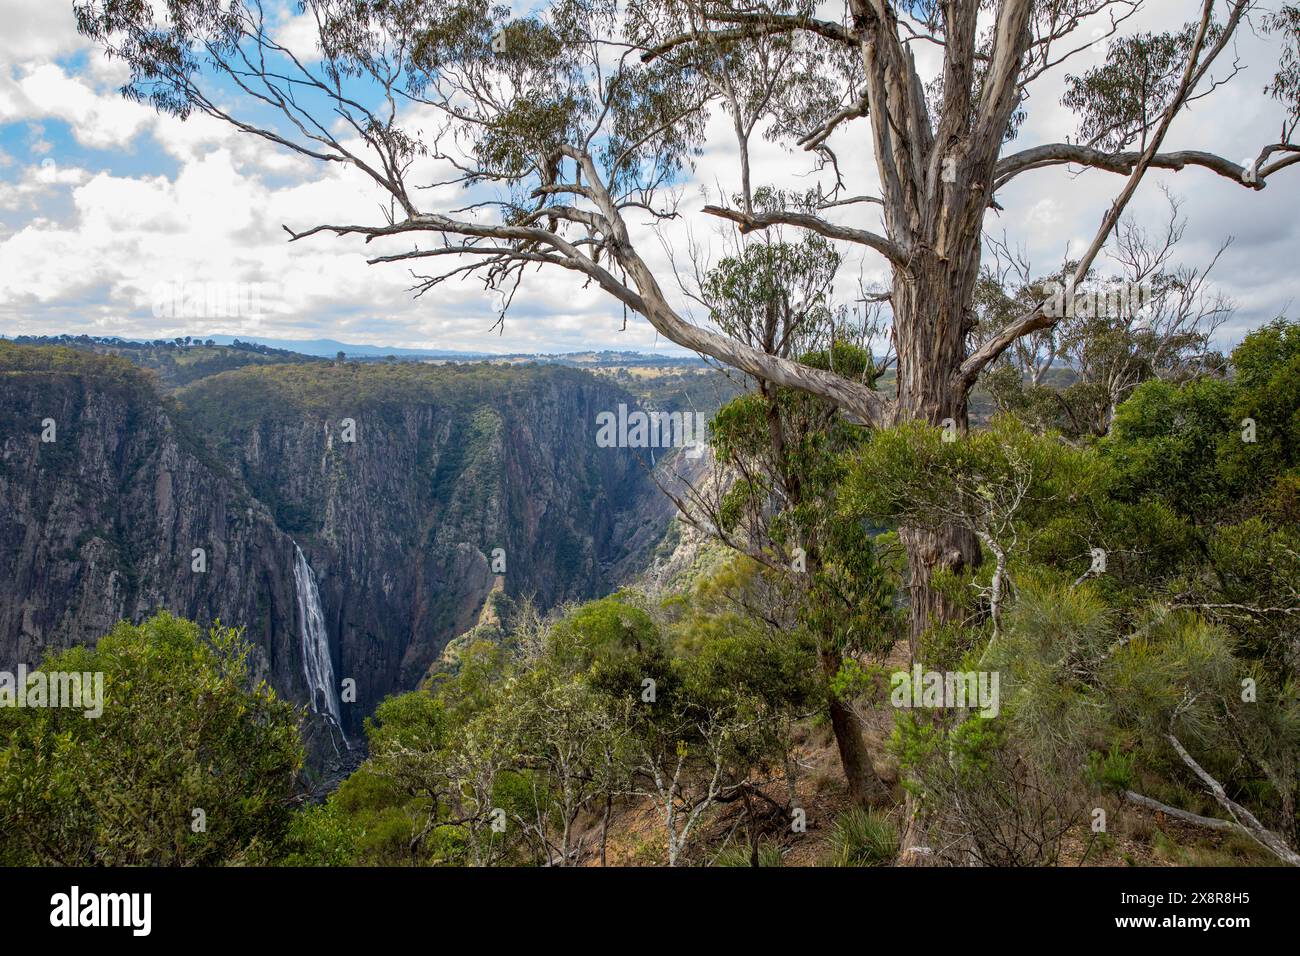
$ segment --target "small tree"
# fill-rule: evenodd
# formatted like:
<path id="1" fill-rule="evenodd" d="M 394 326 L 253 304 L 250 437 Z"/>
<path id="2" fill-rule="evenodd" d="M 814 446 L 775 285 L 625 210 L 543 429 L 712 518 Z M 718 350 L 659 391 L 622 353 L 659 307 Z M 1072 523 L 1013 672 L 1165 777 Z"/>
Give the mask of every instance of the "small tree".
<path id="1" fill-rule="evenodd" d="M 1159 232 L 1153 234 L 1130 219 L 1121 220 L 1109 248 L 1118 273 L 1104 279 L 1090 275 L 1084 285 L 1070 288 L 1070 264 L 1053 276 L 1030 279 L 1030 265 L 1001 242 L 991 242 L 996 264 L 987 268 L 979 286 L 980 321 L 971 337 L 976 341 L 996 332 L 1011 314 L 1024 310 L 1029 303 L 1046 297 L 1060 314 L 1056 325 L 1016 341 L 983 375 L 1000 410 L 1017 412 L 1042 427 L 1047 426 L 1075 436 L 1106 434 L 1117 408 L 1141 382 L 1154 378 L 1177 383 L 1206 372 L 1221 372 L 1227 362 L 1211 348 L 1212 338 L 1233 313 L 1231 302 L 1209 285 L 1209 276 L 1228 243 L 1201 269 L 1173 263 L 1173 257 L 1187 224 L 1179 215 L 1179 203 L 1171 194 L 1169 216 Z M 1061 384 L 1047 384 L 1047 372 L 1056 367 Z"/>
<path id="2" fill-rule="evenodd" d="M 0 707 L 0 827 L 7 836 L 0 844 L 0 861 L 10 865 L 211 865 L 272 862 L 288 831 L 303 754 L 298 735 L 298 715 L 264 683 L 252 684 L 242 632 L 218 625 L 203 634 L 197 625 L 162 612 L 139 625 L 121 623 L 93 647 L 78 647 L 50 657 L 42 666 L 43 673 L 103 674 L 103 713 L 91 719 L 78 709 Z"/>
<path id="3" fill-rule="evenodd" d="M 1008 589 L 1012 586 L 1009 572 L 1015 555 L 1030 551 L 1035 537 L 1048 533 L 1050 522 L 1057 516 L 1081 508 L 1098 491 L 1101 473 L 1088 454 L 1073 450 L 1053 436 L 1040 437 L 1011 416 L 997 419 L 990 429 L 962 436 L 915 424 L 875 433 L 854 459 L 844 499 L 846 508 L 877 520 L 904 523 L 925 529 L 957 524 L 974 534 L 992 555 L 991 573 L 985 590 L 987 617 L 996 638 Z M 1089 558 L 1086 547 L 1080 558 Z"/>

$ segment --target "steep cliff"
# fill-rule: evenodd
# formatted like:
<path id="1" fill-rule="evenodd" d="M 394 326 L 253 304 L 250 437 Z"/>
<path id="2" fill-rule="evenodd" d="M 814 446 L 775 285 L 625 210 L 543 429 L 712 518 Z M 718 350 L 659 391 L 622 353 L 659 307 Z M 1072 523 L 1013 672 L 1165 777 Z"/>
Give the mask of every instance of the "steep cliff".
<path id="1" fill-rule="evenodd" d="M 208 456 L 201 444 L 180 427 L 145 375 L 123 360 L 60 349 L 18 347 L 0 343 L 0 544 L 0 667 L 38 663 L 52 650 L 95 640 L 120 619 L 140 619 L 161 606 L 201 621 L 221 620 L 244 625 L 257 650 L 259 671 L 293 693 L 293 664 L 297 659 L 291 567 L 293 542 L 277 529 L 270 513 Z"/>
<path id="2" fill-rule="evenodd" d="M 596 447 L 595 415 L 635 400 L 610 381 L 561 367 L 292 364 L 245 368 L 202 379 L 168 400 L 153 380 L 122 360 L 62 349 L 0 346 L 0 498 L 0 667 L 38 662 L 49 650 L 95 639 L 120 618 L 139 619 L 159 606 L 198 620 L 243 624 L 257 649 L 258 667 L 280 691 L 303 703 L 310 697 L 303 674 L 302 616 L 293 574 L 295 543 L 303 549 L 318 587 L 335 678 L 355 682 L 355 702 L 344 696 L 343 727 L 353 736 L 382 696 L 415 686 L 451 638 L 475 624 L 495 583 L 512 597 L 532 596 L 540 607 L 606 593 L 637 570 L 661 537 L 671 515 L 637 450 Z M 46 420 L 54 422 L 53 441 L 42 441 Z M 195 570 L 195 549 L 203 549 L 204 570 Z"/>
<path id="3" fill-rule="evenodd" d="M 583 372 L 555 367 L 504 368 L 482 365 L 441 366 L 406 364 L 250 368 L 207 379 L 179 394 L 185 420 L 213 441 L 213 447 L 304 549 L 318 578 L 329 631 L 338 644 L 339 677 L 355 679 L 360 700 L 415 686 L 450 638 L 474 625 L 503 565 L 502 587 L 509 596 L 532 596 L 542 608 L 608 592 L 660 538 L 669 514 L 634 450 L 597 448 L 593 437 L 596 414 L 630 399 L 620 389 Z"/>

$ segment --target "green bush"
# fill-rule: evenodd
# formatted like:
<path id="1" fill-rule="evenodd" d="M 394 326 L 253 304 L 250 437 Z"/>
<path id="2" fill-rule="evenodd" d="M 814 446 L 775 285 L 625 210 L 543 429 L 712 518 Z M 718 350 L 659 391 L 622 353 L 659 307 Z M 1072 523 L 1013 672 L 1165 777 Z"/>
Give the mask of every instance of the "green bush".
<path id="1" fill-rule="evenodd" d="M 751 848 L 743 842 L 731 842 L 716 855 L 712 865 L 716 867 L 748 867 L 752 865 Z M 778 845 L 768 842 L 761 842 L 758 849 L 759 867 L 779 867 L 783 865 L 783 853 Z"/>
<path id="2" fill-rule="evenodd" d="M 839 815 L 832 828 L 830 841 L 832 849 L 831 865 L 848 867 L 889 865 L 897 855 L 899 848 L 899 837 L 896 825 L 888 815 L 880 811 L 863 809 L 855 807 Z"/>
<path id="3" fill-rule="evenodd" d="M 269 862 L 280 854 L 292 820 L 291 804 L 303 755 L 295 709 L 263 683 L 252 686 L 246 659 L 249 649 L 240 632 L 217 625 L 204 635 L 197 625 L 163 612 L 137 626 L 122 622 L 95 647 L 76 647 L 45 660 L 42 671 L 103 673 L 102 715 L 90 719 L 79 708 L 0 708 L 0 865 L 208 865 Z"/>

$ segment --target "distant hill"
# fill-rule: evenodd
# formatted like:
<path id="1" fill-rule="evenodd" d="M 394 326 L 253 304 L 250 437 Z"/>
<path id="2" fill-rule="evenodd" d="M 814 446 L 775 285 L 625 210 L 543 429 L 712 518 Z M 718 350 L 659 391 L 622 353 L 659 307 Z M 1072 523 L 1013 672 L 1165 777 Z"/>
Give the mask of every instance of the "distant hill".
<path id="1" fill-rule="evenodd" d="M 140 367 L 156 373 L 162 385 L 170 389 L 177 389 L 211 375 L 252 365 L 268 365 L 322 361 L 316 357 L 257 343 L 234 340 L 228 344 L 219 344 L 213 339 L 200 340 L 195 338 L 165 339 L 138 341 L 107 337 L 61 335 L 57 336 L 19 336 L 11 340 L 16 344 L 38 346 L 63 346 L 86 352 L 123 358 Z"/>
<path id="2" fill-rule="evenodd" d="M 293 360 L 297 357 L 335 359 L 341 351 L 348 360 L 359 361 L 395 359 L 409 361 L 485 361 L 523 364 L 531 362 L 585 368 L 649 367 L 706 368 L 709 364 L 693 354 L 667 354 L 612 350 L 592 350 L 564 353 L 500 353 L 410 348 L 341 342 L 333 339 L 292 339 L 232 336 L 224 334 L 202 335 L 150 340 L 99 336 L 63 334 L 0 336 L 20 344 L 58 345 L 126 356 L 149 368 L 149 363 L 141 360 L 142 352 L 157 351 L 161 354 L 206 346 L 233 349 L 243 353 Z"/>
<path id="3" fill-rule="evenodd" d="M 252 338 L 243 341 L 318 357 L 335 358 L 340 351 L 349 359 L 356 360 L 396 358 L 406 360 L 483 361 L 509 362 L 515 364 L 533 362 L 583 367 L 648 366 L 706 367 L 706 363 L 696 355 L 662 354 L 615 350 L 590 350 L 567 353 L 495 353 L 434 349 L 424 349 L 349 343 L 331 339 L 298 340 L 270 338 Z M 230 344 L 240 340 L 231 336 L 215 335 L 209 338 L 219 344 Z"/>
<path id="4" fill-rule="evenodd" d="M 431 349 L 416 349 L 348 343 L 326 338 L 301 340 L 293 339 L 263 338 L 240 339 L 229 335 L 204 336 L 221 345 L 228 345 L 237 341 L 248 342 L 316 357 L 335 358 L 340 351 L 350 358 L 385 358 L 389 355 L 407 359 L 424 358 L 471 360 L 498 357 L 489 353 Z"/>

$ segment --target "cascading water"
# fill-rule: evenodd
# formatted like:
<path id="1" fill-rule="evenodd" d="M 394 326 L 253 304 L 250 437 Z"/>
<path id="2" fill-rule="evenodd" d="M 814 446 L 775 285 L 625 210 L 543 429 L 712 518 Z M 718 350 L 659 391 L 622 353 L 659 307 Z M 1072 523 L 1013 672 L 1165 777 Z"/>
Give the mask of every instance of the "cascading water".
<path id="1" fill-rule="evenodd" d="M 342 729 L 341 706 L 336 686 L 326 627 L 315 577 L 301 549 L 295 544 L 294 575 L 298 608 L 301 622 L 301 647 L 304 675 L 311 698 L 312 710 L 330 718 L 343 736 L 345 745 L 350 746 Z"/>

